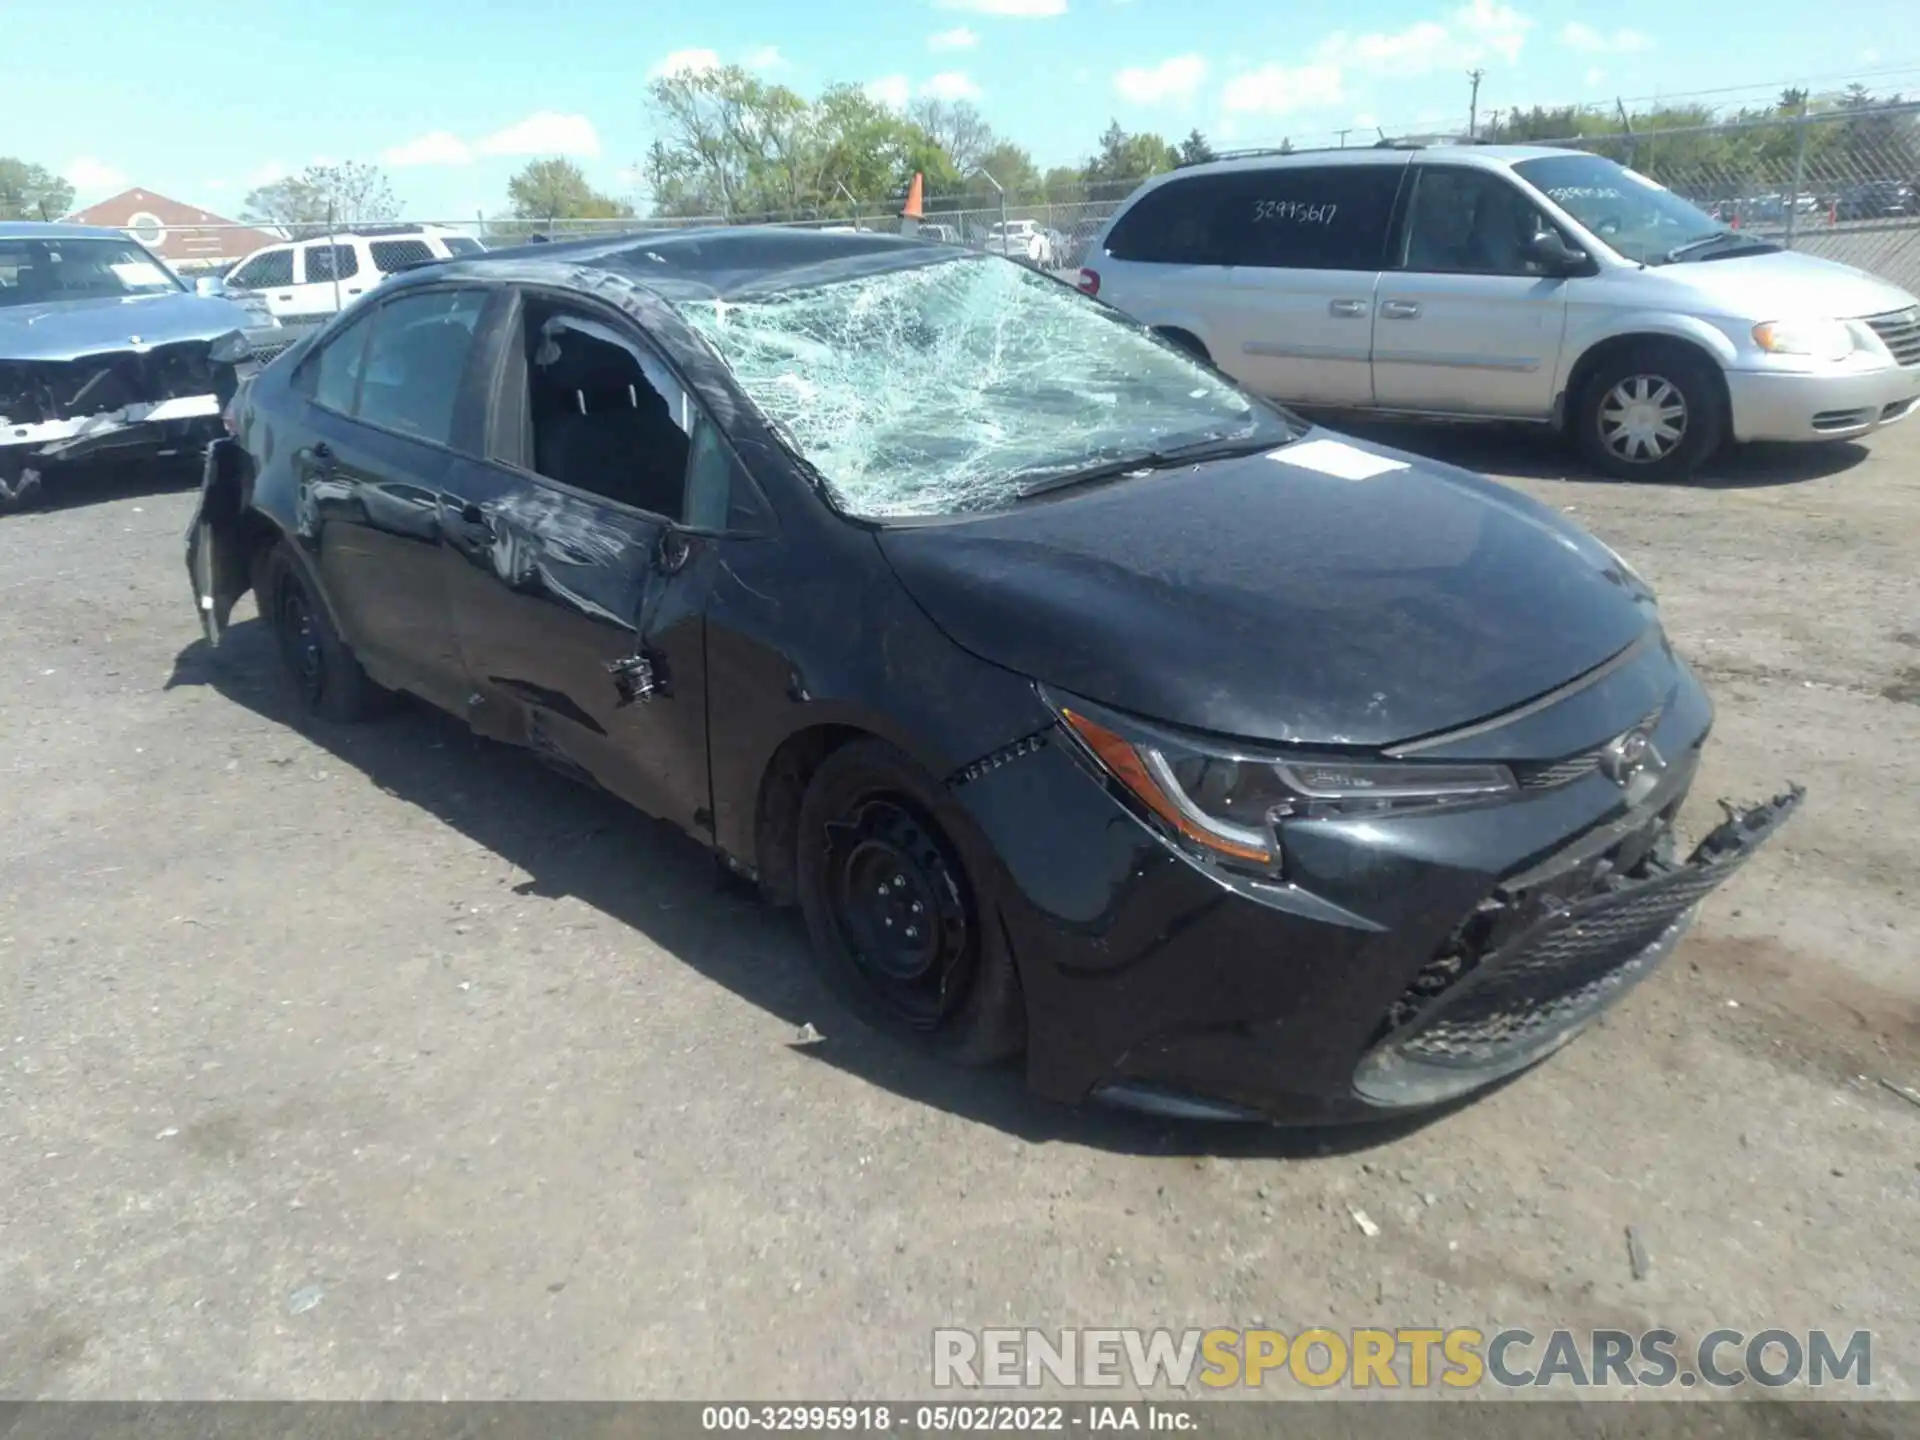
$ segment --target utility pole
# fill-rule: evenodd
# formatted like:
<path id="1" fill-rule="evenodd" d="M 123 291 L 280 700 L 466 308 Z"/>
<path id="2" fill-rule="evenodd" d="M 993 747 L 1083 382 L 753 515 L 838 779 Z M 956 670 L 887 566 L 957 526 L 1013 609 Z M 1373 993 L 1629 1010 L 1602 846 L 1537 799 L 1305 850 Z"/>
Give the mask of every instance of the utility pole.
<path id="1" fill-rule="evenodd" d="M 1477 101 L 1478 91 L 1485 72 L 1481 67 L 1467 72 L 1471 83 L 1469 132 L 1469 139 L 1477 138 Z"/>
<path id="2" fill-rule="evenodd" d="M 1346 148 L 1346 138 L 1351 131 L 1351 128 L 1336 130 L 1339 140 L 1339 144 L 1340 148 Z"/>

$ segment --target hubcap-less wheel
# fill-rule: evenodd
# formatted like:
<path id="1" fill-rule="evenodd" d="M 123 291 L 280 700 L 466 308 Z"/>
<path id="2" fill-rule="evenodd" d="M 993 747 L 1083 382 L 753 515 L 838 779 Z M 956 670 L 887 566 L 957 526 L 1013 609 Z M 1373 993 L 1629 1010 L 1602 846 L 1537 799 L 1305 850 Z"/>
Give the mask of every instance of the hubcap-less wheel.
<path id="1" fill-rule="evenodd" d="M 325 682 L 325 657 L 314 614 L 302 587 L 295 580 L 287 579 L 281 583 L 277 606 L 277 627 L 281 648 L 288 667 L 308 703 L 317 705 L 323 694 Z"/>
<path id="2" fill-rule="evenodd" d="M 1662 376 L 1642 374 L 1626 377 L 1609 390 L 1600 404 L 1598 418 L 1601 441 L 1609 453 L 1630 464 L 1652 464 L 1667 458 L 1685 438 L 1689 418 L 1686 400 L 1679 388 Z"/>
<path id="3" fill-rule="evenodd" d="M 964 997 L 973 967 L 966 908 L 954 869 L 931 832 L 905 806 L 887 797 L 861 801 L 842 820 L 827 824 L 829 898 L 835 919 L 862 979 L 888 1009 L 919 1029 L 940 1026 Z"/>

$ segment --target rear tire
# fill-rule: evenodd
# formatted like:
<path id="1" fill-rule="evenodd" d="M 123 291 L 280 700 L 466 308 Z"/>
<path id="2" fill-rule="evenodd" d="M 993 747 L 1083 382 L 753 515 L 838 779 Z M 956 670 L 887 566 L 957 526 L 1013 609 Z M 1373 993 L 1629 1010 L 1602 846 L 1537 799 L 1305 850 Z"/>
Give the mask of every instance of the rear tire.
<path id="1" fill-rule="evenodd" d="M 953 818 L 938 788 L 899 750 L 878 740 L 861 740 L 837 749 L 822 762 L 807 788 L 798 823 L 797 885 L 816 967 L 829 987 L 867 1023 L 954 1063 L 983 1066 L 1008 1060 L 1025 1048 L 1025 1011 L 1016 971 L 996 914 L 979 901 L 952 836 Z"/>
<path id="2" fill-rule="evenodd" d="M 1575 412 L 1576 441 L 1585 459 L 1599 472 L 1624 480 L 1672 481 L 1688 478 L 1722 446 L 1727 430 L 1727 406 L 1719 380 L 1708 360 L 1680 347 L 1654 343 L 1627 348 L 1601 362 L 1584 384 Z"/>
<path id="3" fill-rule="evenodd" d="M 387 696 L 368 677 L 355 656 L 335 630 L 326 608 L 283 542 L 264 553 L 256 573 L 255 590 L 260 612 L 275 635 L 280 655 L 301 708 L 307 715 L 339 723 L 351 723 L 377 714 Z"/>

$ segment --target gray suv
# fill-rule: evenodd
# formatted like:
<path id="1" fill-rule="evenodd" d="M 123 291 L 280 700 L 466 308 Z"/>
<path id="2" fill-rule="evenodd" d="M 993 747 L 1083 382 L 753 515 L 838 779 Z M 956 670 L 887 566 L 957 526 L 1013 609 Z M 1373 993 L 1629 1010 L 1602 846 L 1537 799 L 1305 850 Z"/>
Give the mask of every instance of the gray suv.
<path id="1" fill-rule="evenodd" d="M 1722 224 L 1650 179 L 1599 156 L 1555 148 L 1455 145 L 1250 155 L 1181 170 L 1147 181 L 1111 218 L 1087 253 L 1079 283 L 1261 393 L 1292 403 L 1421 415 L 1531 421 L 1568 429 L 1597 468 L 1625 478 L 1686 476 L 1725 441 L 1851 440 L 1909 415 L 1920 402 L 1920 300 L 1878 276 L 1783 248 Z"/>

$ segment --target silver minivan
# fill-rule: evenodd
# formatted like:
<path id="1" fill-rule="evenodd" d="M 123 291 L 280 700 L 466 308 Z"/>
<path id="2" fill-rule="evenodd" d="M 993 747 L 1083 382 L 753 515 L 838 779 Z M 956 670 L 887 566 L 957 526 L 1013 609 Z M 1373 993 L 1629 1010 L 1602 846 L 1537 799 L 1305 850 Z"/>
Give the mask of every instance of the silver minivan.
<path id="1" fill-rule="evenodd" d="M 1114 213 L 1089 249 L 1079 284 L 1261 393 L 1290 403 L 1430 416 L 1542 422 L 1569 430 L 1598 469 L 1624 477 L 1667 478 L 1687 475 L 1724 442 L 1850 440 L 1905 417 L 1920 404 L 1920 301 L 1898 285 L 1858 269 L 1799 253 L 1720 223 L 1653 181 L 1602 156 L 1553 148 L 1451 144 L 1250 155 L 1183 169 L 1147 181 Z"/>

